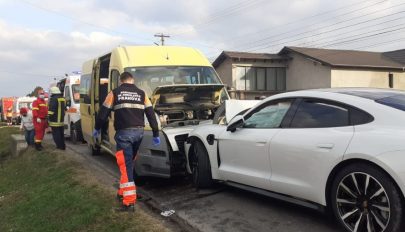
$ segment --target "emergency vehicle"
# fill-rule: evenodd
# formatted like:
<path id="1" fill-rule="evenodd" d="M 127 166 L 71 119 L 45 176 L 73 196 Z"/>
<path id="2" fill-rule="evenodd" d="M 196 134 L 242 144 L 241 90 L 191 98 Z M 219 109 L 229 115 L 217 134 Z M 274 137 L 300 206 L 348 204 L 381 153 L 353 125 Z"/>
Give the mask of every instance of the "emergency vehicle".
<path id="1" fill-rule="evenodd" d="M 12 123 L 15 124 L 21 124 L 20 109 L 23 108 L 23 107 L 31 110 L 32 108 L 32 104 L 36 97 L 20 97 L 16 99 L 13 104 L 13 110 Z"/>
<path id="2" fill-rule="evenodd" d="M 0 107 L 1 117 L 1 121 L 5 121 L 7 120 L 6 118 L 7 110 L 10 108 L 12 108 L 14 103 L 15 99 L 14 97 L 3 97 L 2 99 L 1 97 Z"/>
<path id="3" fill-rule="evenodd" d="M 146 118 L 144 136 L 136 159 L 134 176 L 139 181 L 142 177 L 149 176 L 169 178 L 174 175 L 186 173 L 185 165 L 186 161 L 184 149 L 184 143 L 188 135 L 197 125 L 212 120 L 216 111 L 223 102 L 229 98 L 227 91 L 211 64 L 200 51 L 192 48 L 172 46 L 127 46 L 115 48 L 110 52 L 94 59 L 88 61 L 83 64 L 80 91 L 80 108 L 82 119 L 82 129 L 84 138 L 95 155 L 102 149 L 112 154 L 116 153 L 116 144 L 114 138 L 114 111 L 108 121 L 101 130 L 101 139 L 92 138 L 92 133 L 97 115 L 109 91 L 116 88 L 119 84 L 119 75 L 125 71 L 130 72 L 135 78 L 135 83 L 139 88 L 143 89 L 152 102 L 159 124 L 161 144 L 157 147 L 152 145 L 152 132 Z M 107 78 L 108 82 L 102 81 Z"/>
<path id="4" fill-rule="evenodd" d="M 64 133 L 66 137 L 70 137 L 70 140 L 74 143 L 83 141 L 81 126 L 80 105 L 80 95 L 79 91 L 80 85 L 80 72 L 75 72 L 71 75 L 65 75 L 65 77 L 57 82 L 56 85 L 60 90 L 66 100 L 66 104 L 67 108 L 64 120 Z"/>

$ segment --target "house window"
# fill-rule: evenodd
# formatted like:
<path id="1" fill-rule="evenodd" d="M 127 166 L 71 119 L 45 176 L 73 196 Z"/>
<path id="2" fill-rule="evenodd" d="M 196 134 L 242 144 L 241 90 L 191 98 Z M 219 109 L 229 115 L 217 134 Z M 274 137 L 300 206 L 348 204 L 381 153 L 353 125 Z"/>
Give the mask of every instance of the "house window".
<path id="1" fill-rule="evenodd" d="M 256 84 L 257 90 L 266 90 L 266 69 L 264 68 L 257 68 L 256 71 Z"/>
<path id="2" fill-rule="evenodd" d="M 256 68 L 251 68 L 247 67 L 246 70 L 246 90 L 256 90 Z"/>
<path id="3" fill-rule="evenodd" d="M 265 91 L 286 91 L 286 72 L 285 68 L 279 67 L 274 68 L 252 67 L 236 67 L 235 72 L 234 87 L 235 85 L 236 90 L 242 90 Z"/>
<path id="4" fill-rule="evenodd" d="M 244 67 L 236 67 L 235 73 L 236 72 L 234 85 L 236 90 L 245 90 L 246 88 L 245 80 L 246 72 L 246 68 Z"/>
<path id="5" fill-rule="evenodd" d="M 277 77 L 276 68 L 267 68 L 266 71 L 266 89 L 272 91 L 276 91 L 277 89 Z"/>
<path id="6" fill-rule="evenodd" d="M 285 90 L 286 88 L 286 72 L 285 68 L 276 68 L 277 78 L 276 84 L 277 86 L 276 90 Z"/>

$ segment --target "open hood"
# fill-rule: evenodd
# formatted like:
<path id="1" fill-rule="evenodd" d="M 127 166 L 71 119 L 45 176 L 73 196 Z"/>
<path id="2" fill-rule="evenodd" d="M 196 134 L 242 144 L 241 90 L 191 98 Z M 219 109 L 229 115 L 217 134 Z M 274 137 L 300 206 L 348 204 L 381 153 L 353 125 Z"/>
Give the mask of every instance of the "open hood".
<path id="1" fill-rule="evenodd" d="M 170 85 L 160 86 L 155 89 L 152 95 L 153 96 L 162 94 L 175 93 L 181 93 L 200 92 L 208 92 L 206 91 L 213 92 L 220 91 L 225 86 L 222 84 L 180 84 L 176 85 Z"/>
<path id="2" fill-rule="evenodd" d="M 157 114 L 159 115 L 162 125 L 166 125 L 174 127 L 177 125 L 194 125 L 199 123 L 199 121 L 212 119 L 217 109 L 224 101 L 229 99 L 223 84 L 180 84 L 178 85 L 170 85 L 157 87 L 152 95 L 152 103 Z"/>

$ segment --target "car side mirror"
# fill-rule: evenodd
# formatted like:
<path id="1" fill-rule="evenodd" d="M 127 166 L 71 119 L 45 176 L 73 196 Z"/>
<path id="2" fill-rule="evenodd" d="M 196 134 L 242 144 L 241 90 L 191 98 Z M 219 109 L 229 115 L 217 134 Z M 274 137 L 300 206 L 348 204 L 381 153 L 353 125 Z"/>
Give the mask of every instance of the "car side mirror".
<path id="1" fill-rule="evenodd" d="M 237 128 L 241 128 L 244 124 L 244 119 L 242 115 L 238 115 L 234 117 L 231 121 L 227 128 L 227 131 L 231 131 L 232 132 L 236 131 Z"/>

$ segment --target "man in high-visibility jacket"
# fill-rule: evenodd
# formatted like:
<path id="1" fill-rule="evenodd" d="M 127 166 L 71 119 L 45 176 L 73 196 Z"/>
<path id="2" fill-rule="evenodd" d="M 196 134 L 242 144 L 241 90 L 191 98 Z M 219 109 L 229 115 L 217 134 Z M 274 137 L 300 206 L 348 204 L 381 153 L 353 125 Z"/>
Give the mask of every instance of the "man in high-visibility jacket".
<path id="1" fill-rule="evenodd" d="M 65 100 L 62 95 L 60 89 L 57 87 L 53 87 L 50 89 L 51 97 L 49 101 L 48 115 L 48 119 L 49 125 L 52 129 L 52 133 L 53 139 L 56 145 L 57 149 L 64 150 L 65 150 L 64 129 L 64 120 L 66 104 Z"/>
<path id="2" fill-rule="evenodd" d="M 146 115 L 153 132 L 153 145 L 158 146 L 160 142 L 157 120 L 151 103 L 145 92 L 134 85 L 134 79 L 131 73 L 127 72 L 123 72 L 120 76 L 121 85 L 109 93 L 104 102 L 98 115 L 93 136 L 98 138 L 101 129 L 107 120 L 109 115 L 112 110 L 114 111 L 114 127 L 116 131 L 115 138 L 117 145 L 116 160 L 121 173 L 120 184 L 117 195 L 121 199 L 123 204 L 119 211 L 135 211 L 134 207 L 137 199 L 136 188 L 133 176 L 133 161 L 136 154 L 142 141 L 144 132 L 144 115 Z"/>
<path id="3" fill-rule="evenodd" d="M 43 139 L 45 132 L 46 129 L 48 125 L 47 124 L 48 108 L 45 99 L 45 94 L 43 89 L 39 89 L 37 94 L 37 98 L 32 104 L 33 121 L 34 125 L 35 133 L 35 149 L 39 151 L 43 149 L 41 143 Z"/>

